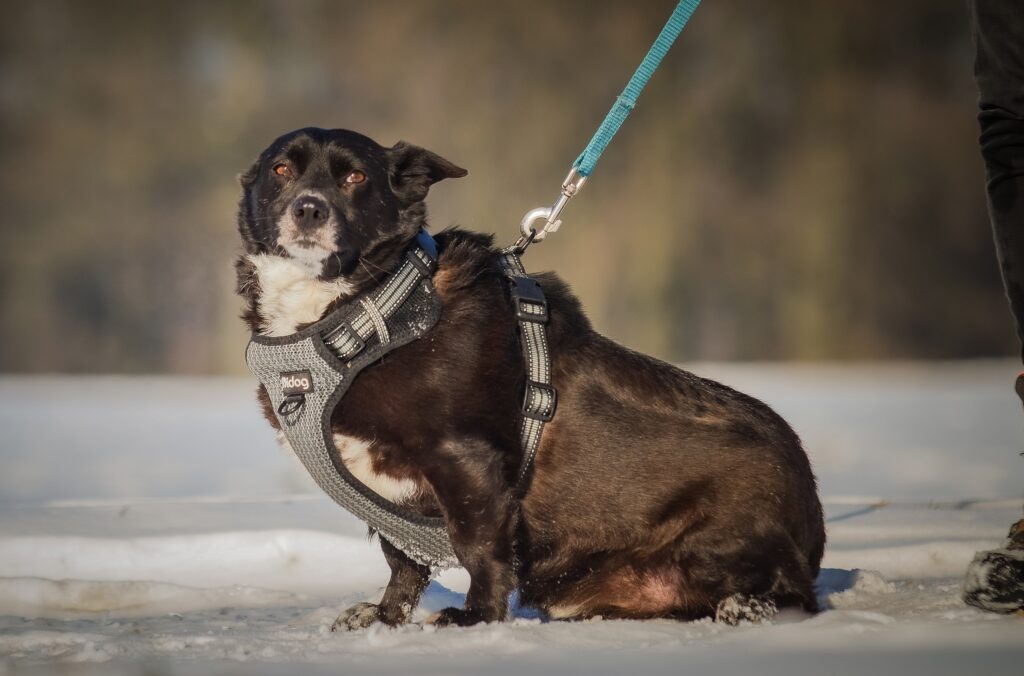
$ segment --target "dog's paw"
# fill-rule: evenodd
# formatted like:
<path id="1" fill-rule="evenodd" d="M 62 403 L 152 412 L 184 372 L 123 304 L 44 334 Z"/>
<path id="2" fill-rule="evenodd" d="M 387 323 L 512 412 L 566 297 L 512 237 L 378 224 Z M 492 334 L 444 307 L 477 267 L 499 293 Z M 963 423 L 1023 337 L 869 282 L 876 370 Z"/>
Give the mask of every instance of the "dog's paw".
<path id="1" fill-rule="evenodd" d="M 742 594 L 733 594 L 719 602 L 716 609 L 715 621 L 734 626 L 744 622 L 759 623 L 773 618 L 778 612 L 777 606 L 772 600 L 760 597 L 753 597 Z"/>
<path id="2" fill-rule="evenodd" d="M 439 627 L 454 626 L 467 627 L 482 622 L 483 620 L 478 613 L 460 608 L 449 607 L 443 609 L 432 615 L 428 618 L 427 623 Z"/>
<path id="3" fill-rule="evenodd" d="M 331 628 L 331 632 L 344 631 L 351 631 L 368 627 L 373 624 L 382 621 L 380 607 L 376 604 L 366 602 L 362 602 L 354 605 L 341 613 L 334 622 Z"/>

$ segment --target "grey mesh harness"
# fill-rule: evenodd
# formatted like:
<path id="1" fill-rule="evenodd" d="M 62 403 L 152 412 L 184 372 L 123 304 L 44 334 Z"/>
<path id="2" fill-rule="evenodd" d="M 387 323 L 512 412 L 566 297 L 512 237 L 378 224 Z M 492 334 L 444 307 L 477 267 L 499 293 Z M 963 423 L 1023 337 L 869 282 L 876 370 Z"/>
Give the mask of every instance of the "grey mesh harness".
<path id="1" fill-rule="evenodd" d="M 436 325 L 443 309 L 432 282 L 437 256 L 435 241 L 423 230 L 401 264 L 381 287 L 343 304 L 315 324 L 289 336 L 271 337 L 253 334 L 245 355 L 250 369 L 266 389 L 283 432 L 298 458 L 322 490 L 418 563 L 437 569 L 459 566 L 443 518 L 422 516 L 383 498 L 354 477 L 346 467 L 334 443 L 331 422 L 332 413 L 359 373 L 384 355 L 425 335 Z M 557 396 L 550 384 L 550 363 L 545 330 L 548 314 L 546 301 L 537 283 L 525 275 L 516 249 L 502 251 L 502 266 L 508 278 L 520 330 L 527 371 L 520 430 L 523 455 L 515 489 L 522 490 L 538 446 L 544 424 L 553 417 Z"/>

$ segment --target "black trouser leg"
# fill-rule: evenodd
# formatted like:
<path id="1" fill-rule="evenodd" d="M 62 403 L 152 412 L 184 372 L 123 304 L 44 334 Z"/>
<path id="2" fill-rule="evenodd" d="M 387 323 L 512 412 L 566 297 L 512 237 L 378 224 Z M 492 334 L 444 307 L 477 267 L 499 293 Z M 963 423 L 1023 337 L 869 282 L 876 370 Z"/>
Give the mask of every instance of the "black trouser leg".
<path id="1" fill-rule="evenodd" d="M 1024 4 L 1019 0 L 968 0 L 976 49 L 975 73 L 979 90 L 979 117 L 981 150 L 986 169 L 988 208 L 1003 279 L 1024 354 Z M 1024 519 L 1011 527 L 1010 540 L 1005 548 L 978 553 L 968 569 L 964 585 L 964 601 L 985 610 L 1006 613 L 1024 611 Z M 1016 381 L 1016 392 L 1024 402 L 1024 372 Z"/>
<path id="2" fill-rule="evenodd" d="M 1018 334 L 1024 346 L 1024 5 L 1018 0 L 968 0 L 976 49 L 975 73 L 979 89 L 979 115 L 981 152 L 986 166 L 988 207 L 1001 269 L 1012 312 L 1016 320 Z"/>

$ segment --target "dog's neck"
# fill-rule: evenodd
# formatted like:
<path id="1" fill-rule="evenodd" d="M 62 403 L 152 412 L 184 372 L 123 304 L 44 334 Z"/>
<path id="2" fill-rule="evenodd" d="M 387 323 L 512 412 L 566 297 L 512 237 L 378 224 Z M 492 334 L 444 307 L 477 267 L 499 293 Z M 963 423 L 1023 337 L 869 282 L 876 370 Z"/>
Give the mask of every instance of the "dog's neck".
<path id="1" fill-rule="evenodd" d="M 293 258 L 267 254 L 247 255 L 257 291 L 253 307 L 259 319 L 258 325 L 251 327 L 256 331 L 267 336 L 283 336 L 292 334 L 302 327 L 320 319 L 335 300 L 352 296 L 355 290 L 351 281 L 344 277 L 328 281 L 319 279 L 316 272 L 307 265 Z"/>
<path id="2" fill-rule="evenodd" d="M 371 255 L 360 258 L 360 264 L 349 275 L 324 280 L 320 272 L 322 266 L 294 258 L 280 252 L 264 252 L 244 254 L 236 265 L 238 276 L 238 292 L 248 302 L 243 316 L 252 331 L 268 336 L 284 336 L 289 335 L 320 319 L 337 306 L 355 296 L 378 286 L 401 261 L 405 249 L 408 245 L 401 242 L 390 242 L 380 245 Z"/>
<path id="3" fill-rule="evenodd" d="M 243 238 L 246 252 L 236 261 L 237 292 L 247 302 L 242 317 L 253 332 L 268 336 L 288 335 L 319 319 L 339 304 L 378 285 L 399 265 L 407 248 L 419 230 L 426 227 L 426 205 L 422 202 L 416 202 L 401 210 L 393 231 L 409 233 L 407 237 L 392 237 L 373 243 L 363 251 L 355 268 L 338 277 L 322 278 L 331 261 L 323 262 L 295 259 L 278 247 L 272 250 L 257 242 Z"/>

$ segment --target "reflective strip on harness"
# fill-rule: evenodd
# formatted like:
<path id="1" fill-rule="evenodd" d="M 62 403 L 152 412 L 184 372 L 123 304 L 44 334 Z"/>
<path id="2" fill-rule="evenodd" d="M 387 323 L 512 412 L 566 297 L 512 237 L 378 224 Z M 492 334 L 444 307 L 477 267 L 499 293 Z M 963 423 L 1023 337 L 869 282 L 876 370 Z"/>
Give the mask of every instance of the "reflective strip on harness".
<path id="1" fill-rule="evenodd" d="M 520 341 L 527 372 L 521 415 L 520 435 L 522 451 L 522 457 L 516 483 L 516 489 L 520 494 L 525 492 L 528 476 L 542 436 L 544 424 L 553 418 L 557 404 L 557 392 L 551 385 L 550 357 L 545 326 L 549 319 L 548 304 L 539 284 L 526 274 L 517 249 L 512 248 L 502 251 L 501 264 L 510 284 L 510 293 L 516 312 L 520 336 Z"/>
<path id="2" fill-rule="evenodd" d="M 406 261 L 395 274 L 391 276 L 382 288 L 365 301 L 372 304 L 376 311 L 371 310 L 361 304 L 358 310 L 351 315 L 348 322 L 340 326 L 325 337 L 325 342 L 344 360 L 350 360 L 363 349 L 366 340 L 376 333 L 383 343 L 387 343 L 385 326 L 383 336 L 377 319 L 390 316 L 401 306 L 418 283 L 423 279 L 431 276 L 436 263 L 427 251 L 418 247 L 411 251 Z"/>

